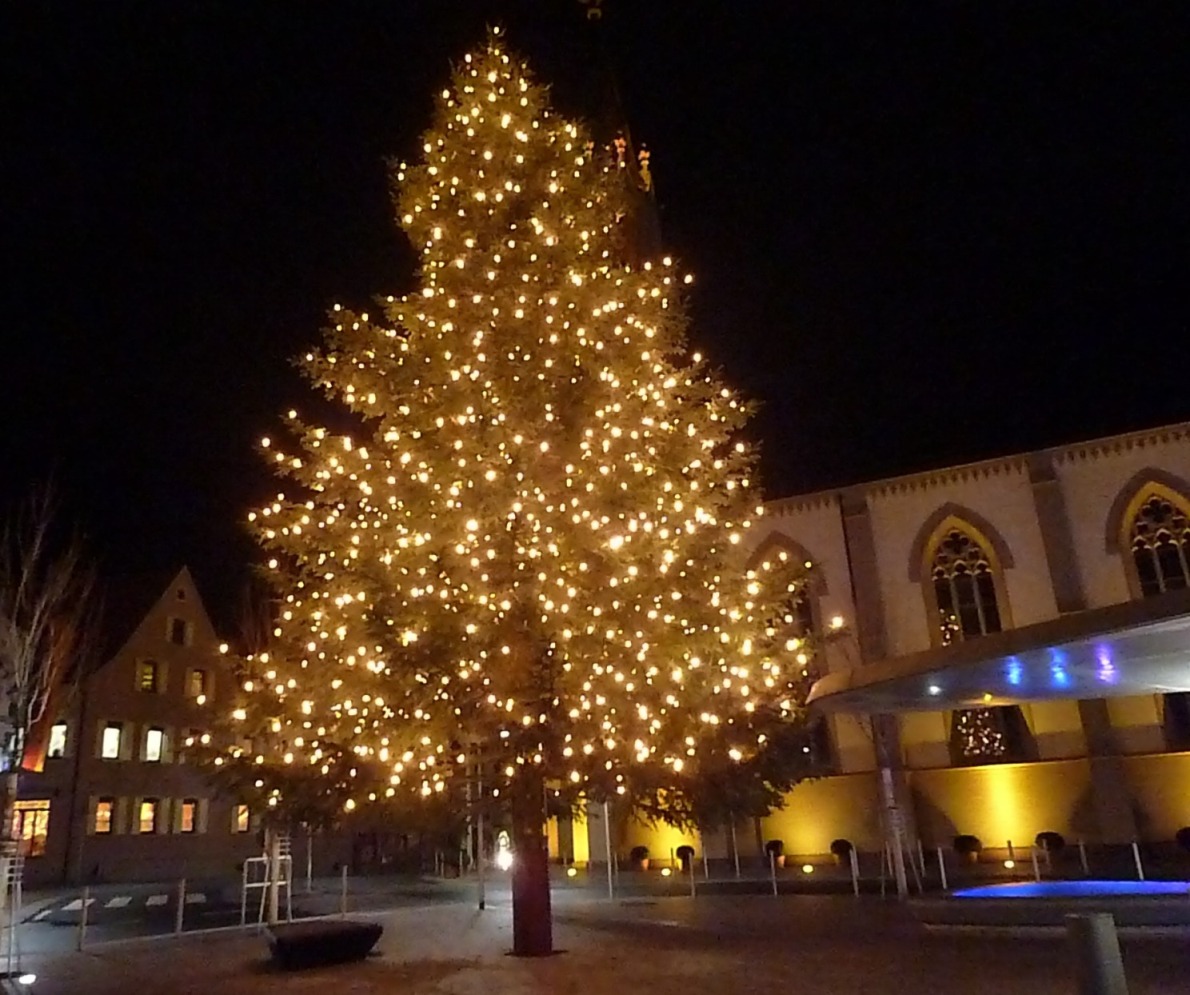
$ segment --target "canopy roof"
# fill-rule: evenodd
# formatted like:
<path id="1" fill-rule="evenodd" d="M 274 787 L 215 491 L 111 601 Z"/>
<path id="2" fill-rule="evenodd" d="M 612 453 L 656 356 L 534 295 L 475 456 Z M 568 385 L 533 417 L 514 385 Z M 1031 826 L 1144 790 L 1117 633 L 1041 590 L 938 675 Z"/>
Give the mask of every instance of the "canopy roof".
<path id="1" fill-rule="evenodd" d="M 899 657 L 885 659 L 822 677 L 812 687 L 808 702 L 820 710 L 869 713 L 919 711 L 1020 703 L 1035 700 L 1097 698 L 1160 692 L 1190 691 L 1190 589 L 1146 599 L 1074 613 L 1036 624 Z"/>

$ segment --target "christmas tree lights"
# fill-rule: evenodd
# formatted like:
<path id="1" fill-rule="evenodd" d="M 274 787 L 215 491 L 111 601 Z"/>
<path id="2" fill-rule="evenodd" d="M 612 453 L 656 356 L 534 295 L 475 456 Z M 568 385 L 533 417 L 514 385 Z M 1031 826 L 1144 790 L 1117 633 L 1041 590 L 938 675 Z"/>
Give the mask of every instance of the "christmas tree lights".
<path id="1" fill-rule="evenodd" d="M 284 798 L 286 768 L 320 779 L 347 810 L 404 791 L 433 796 L 478 750 L 496 766 L 505 797 L 540 799 L 543 784 L 596 797 L 680 788 L 704 768 L 750 761 L 799 714 L 811 665 L 795 605 L 802 566 L 780 550 L 745 572 L 743 554 L 762 509 L 752 479 L 754 456 L 736 437 L 748 408 L 686 345 L 682 287 L 690 281 L 668 257 L 628 267 L 624 232 L 640 167 L 620 150 L 596 150 L 584 129 L 550 110 L 545 89 L 493 34 L 482 49 L 467 56 L 439 97 L 418 163 L 394 167 L 398 218 L 420 255 L 420 288 L 367 314 L 335 305 L 323 346 L 306 354 L 301 365 L 310 382 L 349 413 L 356 429 L 347 434 L 289 413 L 281 436 L 261 441 L 285 488 L 253 515 L 278 601 L 271 652 L 248 660 L 233 744 L 219 762 L 257 770 L 253 783 L 275 803 Z"/>

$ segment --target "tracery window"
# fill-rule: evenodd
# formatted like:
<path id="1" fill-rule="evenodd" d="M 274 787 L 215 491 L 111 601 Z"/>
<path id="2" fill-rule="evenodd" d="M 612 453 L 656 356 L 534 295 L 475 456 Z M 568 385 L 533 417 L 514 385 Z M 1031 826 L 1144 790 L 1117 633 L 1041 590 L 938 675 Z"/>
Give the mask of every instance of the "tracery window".
<path id="1" fill-rule="evenodd" d="M 1173 495 L 1166 493 L 1151 493 L 1142 500 L 1129 525 L 1128 535 L 1139 592 L 1143 599 L 1190 587 L 1190 508 Z M 1162 695 L 1164 732 L 1168 747 L 1177 750 L 1190 749 L 1190 692 L 1172 692 Z"/>
<path id="2" fill-rule="evenodd" d="M 997 594 L 996 568 L 992 557 L 979 540 L 965 530 L 956 527 L 945 531 L 931 552 L 930 573 L 942 646 L 1002 631 L 1003 617 Z M 977 764 L 1022 760 L 1028 738 L 1027 726 L 1017 706 L 997 706 L 957 710 L 952 714 L 950 741 L 951 760 L 957 764 Z"/>
<path id="3" fill-rule="evenodd" d="M 1131 524 L 1130 536 L 1133 559 L 1142 596 L 1147 597 L 1190 586 L 1190 516 L 1184 508 L 1165 496 L 1154 494 L 1140 506 Z"/>

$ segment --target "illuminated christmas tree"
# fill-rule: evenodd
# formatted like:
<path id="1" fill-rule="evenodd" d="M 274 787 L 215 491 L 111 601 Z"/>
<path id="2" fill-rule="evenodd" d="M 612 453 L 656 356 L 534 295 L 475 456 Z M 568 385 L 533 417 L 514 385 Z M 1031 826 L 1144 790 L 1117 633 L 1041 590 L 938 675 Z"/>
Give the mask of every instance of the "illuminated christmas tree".
<path id="1" fill-rule="evenodd" d="M 480 756 L 500 777 L 491 787 L 509 807 L 514 842 L 514 950 L 545 954 L 552 947 L 542 801 L 547 787 L 592 798 L 679 799 L 701 771 L 754 763 L 799 718 L 809 664 L 793 608 L 801 567 L 780 554 L 746 573 L 743 553 L 761 508 L 750 480 L 754 458 L 735 437 L 746 408 L 687 348 L 680 276 L 669 258 L 628 266 L 630 214 L 640 188 L 639 167 L 620 145 L 596 150 L 582 127 L 551 112 L 546 91 L 493 33 L 482 50 L 467 56 L 438 100 L 417 164 L 393 169 L 400 223 L 421 254 L 420 289 L 367 315 L 336 307 L 322 348 L 303 357 L 307 378 L 348 414 L 350 433 L 289 416 L 284 440 L 263 440 L 271 461 L 293 485 L 254 515 L 279 601 L 274 649 L 250 662 L 234 760 L 279 805 L 297 770 L 323 773 L 347 810 L 408 791 L 433 796 Z"/>

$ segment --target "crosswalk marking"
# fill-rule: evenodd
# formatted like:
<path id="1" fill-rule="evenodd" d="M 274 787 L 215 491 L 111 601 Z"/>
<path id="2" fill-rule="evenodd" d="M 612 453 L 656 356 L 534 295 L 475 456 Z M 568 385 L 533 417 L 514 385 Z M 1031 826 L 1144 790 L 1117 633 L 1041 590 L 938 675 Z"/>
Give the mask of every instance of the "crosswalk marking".
<path id="1" fill-rule="evenodd" d="M 152 895 L 147 898 L 145 905 L 148 907 L 162 906 L 168 903 L 168 895 Z"/>
<path id="2" fill-rule="evenodd" d="M 105 908 L 111 909 L 127 907 L 132 900 L 132 896 L 115 896 L 106 903 Z"/>
<path id="3" fill-rule="evenodd" d="M 62 911 L 80 911 L 82 908 L 82 899 L 75 899 L 63 907 Z M 98 900 L 94 898 L 88 898 L 87 903 L 88 907 Z"/>
<path id="4" fill-rule="evenodd" d="M 48 915 L 52 910 L 51 908 L 46 908 L 32 916 L 32 921 L 39 921 Z"/>
<path id="5" fill-rule="evenodd" d="M 186 904 L 190 904 L 205 903 L 206 901 L 205 893 L 197 892 L 186 894 L 185 900 Z"/>

